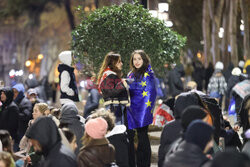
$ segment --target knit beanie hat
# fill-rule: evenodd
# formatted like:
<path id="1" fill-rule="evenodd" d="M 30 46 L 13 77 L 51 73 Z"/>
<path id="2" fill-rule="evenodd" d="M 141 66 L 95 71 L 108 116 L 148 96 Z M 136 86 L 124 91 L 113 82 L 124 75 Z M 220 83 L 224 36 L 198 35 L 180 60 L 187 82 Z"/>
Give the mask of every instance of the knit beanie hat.
<path id="1" fill-rule="evenodd" d="M 181 124 L 184 130 L 185 131 L 190 123 L 195 120 L 198 119 L 202 119 L 206 117 L 207 115 L 207 114 L 200 106 L 194 105 L 192 105 L 188 107 L 183 111 L 181 118 Z"/>
<path id="2" fill-rule="evenodd" d="M 186 142 L 194 144 L 198 146 L 203 150 L 205 149 L 205 147 L 207 144 L 211 139 L 212 135 L 214 131 L 214 128 L 206 123 L 200 120 L 195 120 L 191 122 L 187 129 L 185 133 L 185 138 Z"/>
<path id="3" fill-rule="evenodd" d="M 240 68 L 236 67 L 232 70 L 231 74 L 236 76 L 240 76 L 241 72 Z"/>
<path id="4" fill-rule="evenodd" d="M 103 118 L 99 117 L 98 118 L 90 119 L 85 125 L 85 130 L 88 135 L 94 139 L 99 139 L 104 138 L 105 134 L 106 134 L 108 125 L 106 121 Z"/>
<path id="5" fill-rule="evenodd" d="M 224 69 L 224 66 L 222 62 L 218 61 L 217 63 L 216 61 L 215 68 L 215 69 L 222 70 Z"/>

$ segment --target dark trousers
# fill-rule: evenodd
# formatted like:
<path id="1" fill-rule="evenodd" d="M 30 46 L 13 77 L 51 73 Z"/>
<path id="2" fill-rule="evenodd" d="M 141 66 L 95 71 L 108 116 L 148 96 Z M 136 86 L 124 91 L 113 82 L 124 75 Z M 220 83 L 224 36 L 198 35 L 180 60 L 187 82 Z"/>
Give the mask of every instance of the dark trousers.
<path id="1" fill-rule="evenodd" d="M 138 128 L 136 129 L 138 138 L 138 144 L 136 152 L 136 161 L 137 167 L 150 167 L 151 161 L 151 152 L 150 141 L 148 135 L 148 126 L 144 126 L 146 127 Z M 135 134 L 131 129 L 128 133 L 129 138 L 130 142 L 130 143 L 134 143 L 134 134 Z M 132 153 L 130 154 L 129 155 L 130 159 L 132 159 L 134 155 L 133 154 L 133 149 L 131 144 L 129 147 L 129 153 Z"/>

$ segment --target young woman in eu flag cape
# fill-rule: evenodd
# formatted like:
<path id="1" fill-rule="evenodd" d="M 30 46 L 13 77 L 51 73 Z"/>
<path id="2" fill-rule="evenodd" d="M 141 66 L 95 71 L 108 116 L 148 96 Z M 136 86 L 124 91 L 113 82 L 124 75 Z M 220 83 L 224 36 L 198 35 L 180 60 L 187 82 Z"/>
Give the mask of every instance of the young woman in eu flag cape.
<path id="1" fill-rule="evenodd" d="M 127 113 L 128 124 L 128 128 L 132 130 L 129 131 L 129 138 L 132 142 L 135 134 L 133 129 L 137 130 L 138 140 L 138 147 L 136 153 L 137 167 L 150 167 L 151 150 L 150 143 L 148 136 L 148 126 L 152 123 L 153 119 L 153 111 L 156 99 L 157 92 L 154 73 L 152 69 L 150 64 L 150 60 L 146 53 L 142 50 L 135 50 L 132 54 L 130 61 L 131 72 L 128 75 L 128 80 L 134 81 L 129 83 L 129 89 L 130 97 L 131 101 L 130 108 Z M 134 156 L 132 153 L 130 156 Z"/>

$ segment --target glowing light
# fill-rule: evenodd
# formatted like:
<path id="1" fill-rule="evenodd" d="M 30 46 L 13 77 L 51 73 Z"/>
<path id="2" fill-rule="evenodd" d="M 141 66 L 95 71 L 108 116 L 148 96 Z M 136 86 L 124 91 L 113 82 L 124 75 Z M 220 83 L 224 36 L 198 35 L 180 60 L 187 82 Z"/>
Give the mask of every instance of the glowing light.
<path id="1" fill-rule="evenodd" d="M 152 17 L 157 18 L 158 16 L 158 12 L 155 10 L 149 10 L 149 14 L 150 13 Z"/>
<path id="2" fill-rule="evenodd" d="M 37 58 L 40 60 L 42 60 L 44 58 L 43 54 L 39 54 Z"/>
<path id="3" fill-rule="evenodd" d="M 11 69 L 9 73 L 9 76 L 12 77 L 15 75 L 15 70 L 13 69 Z"/>
<path id="4" fill-rule="evenodd" d="M 173 26 L 173 22 L 171 21 L 166 21 L 165 24 L 167 27 L 172 27 Z"/>
<path id="5" fill-rule="evenodd" d="M 243 31 L 244 31 L 244 25 L 242 23 L 240 26 L 240 30 Z"/>
<path id="6" fill-rule="evenodd" d="M 35 78 L 34 77 L 33 74 L 29 74 L 28 78 L 31 79 Z"/>
<path id="7" fill-rule="evenodd" d="M 169 4 L 167 3 L 158 3 L 158 8 L 159 12 L 165 12 L 166 10 L 166 13 L 169 9 Z"/>
<path id="8" fill-rule="evenodd" d="M 200 60 L 201 56 L 201 53 L 198 52 L 197 55 L 197 56 Z"/>
<path id="9" fill-rule="evenodd" d="M 28 59 L 25 63 L 25 66 L 28 67 L 31 65 L 31 61 L 29 60 Z"/>
<path id="10" fill-rule="evenodd" d="M 22 71 L 24 70 L 18 70 L 20 71 L 16 71 L 15 74 L 17 76 L 22 76 L 24 72 Z"/>

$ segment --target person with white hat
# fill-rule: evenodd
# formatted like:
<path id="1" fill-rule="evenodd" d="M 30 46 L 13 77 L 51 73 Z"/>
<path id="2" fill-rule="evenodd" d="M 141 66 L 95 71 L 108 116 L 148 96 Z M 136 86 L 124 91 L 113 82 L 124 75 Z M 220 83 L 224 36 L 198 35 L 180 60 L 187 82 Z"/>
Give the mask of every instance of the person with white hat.
<path id="1" fill-rule="evenodd" d="M 75 76 L 73 67 L 71 67 L 72 61 L 72 52 L 70 51 L 64 51 L 59 54 L 59 59 L 62 63 L 63 64 L 59 64 L 58 69 L 59 73 L 60 89 L 61 94 L 60 99 L 60 101 L 62 105 L 69 102 L 78 102 L 79 100 L 78 93 Z"/>

